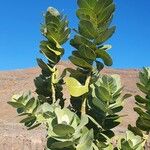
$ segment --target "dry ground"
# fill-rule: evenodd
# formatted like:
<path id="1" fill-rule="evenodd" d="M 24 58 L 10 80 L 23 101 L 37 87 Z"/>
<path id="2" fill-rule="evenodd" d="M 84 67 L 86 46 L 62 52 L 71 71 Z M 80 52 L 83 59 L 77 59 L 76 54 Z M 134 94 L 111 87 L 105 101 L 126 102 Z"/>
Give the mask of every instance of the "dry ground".
<path id="1" fill-rule="evenodd" d="M 18 123 L 19 121 L 16 111 L 6 103 L 9 101 L 12 95 L 21 92 L 30 90 L 34 93 L 35 88 L 34 87 L 33 79 L 40 73 L 40 69 L 38 68 L 34 68 L 32 69 L 19 70 L 11 71 L 1 71 L 0 74 L 0 150 L 41 150 L 43 149 L 45 133 L 41 126 L 41 128 L 40 129 L 36 129 L 32 131 L 27 131 L 23 126 Z M 138 92 L 138 91 L 135 84 L 138 80 L 138 70 L 124 70 L 106 69 L 102 72 L 104 73 L 111 74 L 118 74 L 120 75 L 122 80 L 122 84 L 124 85 L 124 92 L 131 93 L 135 96 Z M 120 133 L 124 132 L 126 128 L 128 123 L 134 124 L 135 122 L 136 115 L 133 110 L 134 102 L 134 98 L 132 97 L 126 101 L 125 106 L 125 107 L 122 113 L 128 115 L 128 116 L 123 118 L 123 121 L 121 125 L 116 129 L 115 129 L 118 134 L 118 132 Z M 58 65 L 59 69 L 61 70 L 65 68 L 66 67 L 70 66 L 70 64 L 66 62 L 63 62 Z"/>

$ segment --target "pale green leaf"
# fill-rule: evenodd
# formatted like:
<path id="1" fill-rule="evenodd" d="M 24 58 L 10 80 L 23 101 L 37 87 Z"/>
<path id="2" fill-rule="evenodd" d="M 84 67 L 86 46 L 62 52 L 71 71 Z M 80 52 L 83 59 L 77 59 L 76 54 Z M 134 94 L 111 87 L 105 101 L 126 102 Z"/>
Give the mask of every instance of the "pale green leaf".
<path id="1" fill-rule="evenodd" d="M 65 79 L 66 85 L 69 91 L 70 95 L 74 97 L 78 97 L 88 92 L 89 91 L 88 84 L 88 83 L 85 85 L 81 85 L 81 83 L 74 78 L 72 77 L 66 77 Z"/>

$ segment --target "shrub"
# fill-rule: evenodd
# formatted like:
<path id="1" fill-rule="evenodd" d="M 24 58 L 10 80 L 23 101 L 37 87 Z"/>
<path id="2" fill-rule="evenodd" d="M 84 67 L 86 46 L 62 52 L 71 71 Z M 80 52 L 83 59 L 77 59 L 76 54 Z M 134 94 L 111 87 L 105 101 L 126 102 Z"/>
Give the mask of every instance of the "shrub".
<path id="1" fill-rule="evenodd" d="M 14 95 L 9 103 L 11 105 L 17 109 L 19 116 L 24 116 L 24 118 L 21 122 L 29 129 L 32 129 L 42 124 L 44 124 L 47 131 L 47 145 L 44 149 L 55 150 L 59 149 L 66 150 L 137 150 L 143 150 L 150 130 L 150 111 L 149 107 L 150 95 L 150 69 L 144 68 L 143 72 L 140 72 L 140 83 L 137 84 L 138 88 L 146 95 L 144 98 L 139 95 L 135 96 L 136 104 L 137 105 L 134 109 L 138 114 L 139 116 L 136 123 L 136 127 L 129 126 L 125 136 L 118 139 L 116 145 L 112 142 L 115 135 L 113 128 L 117 127 L 120 123 L 120 118 L 122 117 L 119 113 L 123 108 L 123 104 L 125 99 L 131 96 L 130 94 L 123 95 L 122 92 L 123 88 L 121 84 L 120 77 L 117 75 L 102 75 L 100 71 L 106 66 L 111 66 L 113 63 L 108 51 L 112 46 L 104 43 L 114 34 L 116 27 L 111 25 L 115 9 L 115 5 L 113 0 L 77 0 L 78 5 L 79 7 L 76 13 L 79 20 L 78 29 L 74 29 L 75 35 L 70 41 L 71 46 L 75 49 L 69 59 L 77 68 L 66 68 L 60 75 L 57 66 L 65 51 L 63 45 L 69 38 L 71 30 L 68 26 L 68 21 L 64 15 L 58 12 L 55 8 L 49 7 L 44 16 L 45 20 L 41 28 L 42 35 L 44 36 L 44 40 L 40 44 L 40 52 L 45 56 L 47 60 L 46 62 L 41 59 L 37 59 L 38 64 L 41 69 L 41 74 L 34 80 L 37 96 L 33 97 L 31 93 L 20 95 Z M 70 95 L 70 104 L 67 108 L 65 105 L 65 99 L 62 92 L 64 86 L 66 86 Z"/>

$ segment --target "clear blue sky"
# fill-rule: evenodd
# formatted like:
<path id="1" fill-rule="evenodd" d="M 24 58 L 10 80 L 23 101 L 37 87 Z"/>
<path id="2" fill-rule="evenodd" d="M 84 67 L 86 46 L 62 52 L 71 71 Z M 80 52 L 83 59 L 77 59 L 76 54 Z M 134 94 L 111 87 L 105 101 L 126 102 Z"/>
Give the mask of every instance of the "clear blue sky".
<path id="1" fill-rule="evenodd" d="M 41 21 L 43 21 L 42 14 L 47 8 L 48 6 L 52 6 L 57 8 L 67 14 L 70 21 L 70 27 L 77 27 L 78 20 L 75 15 L 76 6 L 76 0 L 21 0 L 12 0 L 14 1 L 6 0 L 1 0 L 0 11 L 0 70 L 8 70 L 26 68 L 32 67 L 36 66 L 36 57 L 40 57 L 39 50 L 39 43 L 42 38 L 39 30 Z M 143 0 L 145 1 L 137 0 L 115 0 L 117 7 L 113 24 L 117 26 L 117 30 L 115 34 L 108 43 L 112 44 L 113 48 L 110 52 L 113 58 L 114 62 L 113 68 L 140 68 L 144 66 L 150 66 L 150 4 L 150 0 Z M 66 44 L 66 53 L 63 59 L 67 59 L 73 49 L 69 44 Z"/>

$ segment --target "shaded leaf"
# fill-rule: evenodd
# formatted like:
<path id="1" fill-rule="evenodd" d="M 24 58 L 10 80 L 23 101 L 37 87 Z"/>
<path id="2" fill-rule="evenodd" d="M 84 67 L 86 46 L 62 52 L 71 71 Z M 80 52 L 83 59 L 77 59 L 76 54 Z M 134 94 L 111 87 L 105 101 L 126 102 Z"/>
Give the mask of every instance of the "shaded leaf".
<path id="1" fill-rule="evenodd" d="M 105 65 L 110 66 L 113 64 L 112 58 L 110 56 L 106 51 L 100 50 L 99 49 L 94 52 L 97 54 L 97 58 L 100 58 L 104 61 Z"/>
<path id="2" fill-rule="evenodd" d="M 92 66 L 87 62 L 83 59 L 75 56 L 70 56 L 69 58 L 72 63 L 80 67 L 87 68 L 88 69 L 92 69 Z"/>
<path id="3" fill-rule="evenodd" d="M 63 124 L 57 124 L 59 125 L 55 125 L 53 128 L 54 133 L 60 136 L 64 136 L 72 134 L 75 132 L 75 129 L 69 125 Z"/>

